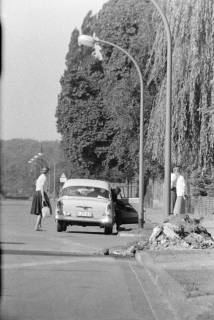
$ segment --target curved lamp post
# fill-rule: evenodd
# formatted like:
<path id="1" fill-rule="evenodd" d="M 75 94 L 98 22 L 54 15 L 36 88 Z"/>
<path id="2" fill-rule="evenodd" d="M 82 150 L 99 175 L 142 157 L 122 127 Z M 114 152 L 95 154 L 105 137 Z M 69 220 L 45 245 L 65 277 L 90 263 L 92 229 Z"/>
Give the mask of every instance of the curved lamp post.
<path id="1" fill-rule="evenodd" d="M 33 165 L 35 168 L 35 180 L 37 177 L 38 171 L 42 170 L 41 169 L 41 164 L 37 161 L 39 157 L 39 155 L 37 154 L 33 156 L 28 162 L 29 165 Z"/>
<path id="2" fill-rule="evenodd" d="M 137 63 L 131 55 L 125 50 L 119 46 L 111 42 L 99 39 L 96 37 L 94 37 L 86 35 L 80 35 L 78 38 L 78 43 L 79 45 L 83 45 L 89 47 L 95 47 L 96 43 L 101 43 L 109 45 L 114 47 L 121 51 L 130 58 L 130 59 L 134 64 L 137 70 L 139 76 L 140 84 L 140 136 L 139 157 L 139 203 L 138 220 L 138 224 L 139 228 L 142 228 L 144 224 L 144 171 L 143 150 L 143 144 L 144 146 L 143 137 L 143 117 L 144 119 L 143 112 L 144 110 L 143 105 L 143 96 L 144 98 L 143 89 L 143 81 L 141 72 L 139 67 Z"/>
<path id="3" fill-rule="evenodd" d="M 165 29 L 167 40 L 167 72 L 166 95 L 166 104 L 165 135 L 165 185 L 164 183 L 165 193 L 164 191 L 165 196 L 164 200 L 165 206 L 164 205 L 165 215 L 168 216 L 169 215 L 171 210 L 170 209 L 171 205 L 170 204 L 170 194 L 171 166 L 171 106 L 172 84 L 172 55 L 171 34 L 169 24 L 167 19 L 165 15 L 160 7 L 156 2 L 156 0 L 150 0 L 154 5 L 158 11 L 163 21 Z"/>

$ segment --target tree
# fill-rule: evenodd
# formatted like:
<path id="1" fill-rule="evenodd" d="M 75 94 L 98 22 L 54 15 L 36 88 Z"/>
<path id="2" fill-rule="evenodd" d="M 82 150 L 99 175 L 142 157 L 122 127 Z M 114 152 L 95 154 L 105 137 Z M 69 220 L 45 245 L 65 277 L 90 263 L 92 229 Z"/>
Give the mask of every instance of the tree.
<path id="1" fill-rule="evenodd" d="M 170 26 L 172 34 L 173 51 L 172 64 L 173 68 L 172 73 L 173 77 L 172 90 L 172 159 L 174 163 L 178 163 L 190 168 L 205 167 L 214 165 L 214 120 L 209 111 L 212 107 L 214 100 L 214 87 L 213 82 L 214 70 L 213 66 L 214 52 L 214 4 L 212 0 L 205 1 L 201 0 L 166 0 L 162 0 L 161 5 L 165 10 Z M 152 153 L 152 159 L 159 159 L 163 163 L 164 142 L 165 104 L 166 80 L 166 44 L 163 26 L 157 13 L 154 11 L 153 20 L 156 30 L 156 35 L 150 59 L 147 65 L 148 79 L 148 85 L 154 85 L 157 91 L 148 130 L 147 150 Z"/>
<path id="2" fill-rule="evenodd" d="M 132 62 L 118 50 L 109 46 L 102 47 L 104 60 L 100 63 L 90 56 L 91 49 L 85 48 L 78 49 L 77 44 L 78 31 L 74 30 L 72 36 L 66 61 L 67 68 L 61 80 L 62 91 L 60 95 L 57 109 L 58 125 L 58 130 L 62 134 L 65 151 L 73 166 L 73 174 L 92 177 L 98 175 L 112 180 L 112 176 L 121 179 L 134 176 L 138 168 L 138 162 L 139 116 L 140 112 L 139 108 L 140 88 L 138 75 Z M 82 24 L 82 32 L 91 35 L 95 32 L 97 36 L 115 43 L 128 50 L 140 63 L 144 62 L 146 54 L 148 55 L 150 39 L 147 33 L 143 33 L 142 29 L 150 30 L 149 16 L 151 9 L 140 1 L 112 1 L 107 3 L 100 12 L 98 18 L 89 12 Z M 146 91 L 146 106 L 145 119 L 149 119 L 151 100 L 150 93 Z M 144 71 L 145 65 L 141 70 Z"/>

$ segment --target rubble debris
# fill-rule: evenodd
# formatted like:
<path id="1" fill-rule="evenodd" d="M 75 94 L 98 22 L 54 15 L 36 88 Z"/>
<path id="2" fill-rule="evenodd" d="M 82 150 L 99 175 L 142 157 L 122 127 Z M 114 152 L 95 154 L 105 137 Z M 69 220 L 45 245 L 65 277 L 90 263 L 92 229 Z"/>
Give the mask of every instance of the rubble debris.
<path id="1" fill-rule="evenodd" d="M 203 225 L 201 225 L 201 219 L 197 219 L 193 218 L 188 215 L 179 215 L 175 216 L 171 216 L 161 224 L 154 227 L 150 236 L 151 237 L 143 237 L 139 240 L 130 243 L 125 246 L 118 247 L 104 250 L 103 254 L 106 255 L 124 257 L 134 257 L 136 251 L 147 250 L 156 250 L 169 249 L 174 250 L 195 249 L 199 249 L 214 248 L 214 239 L 211 235 Z"/>
<path id="2" fill-rule="evenodd" d="M 132 244 L 131 246 L 131 244 L 126 246 L 116 247 L 118 248 L 112 248 L 109 250 L 109 254 L 110 256 L 127 257 L 134 257 L 136 250 L 136 243 Z"/>
<path id="3" fill-rule="evenodd" d="M 201 226 L 200 219 L 196 219 L 192 218 L 188 215 L 183 215 L 169 217 L 164 223 L 159 226 L 155 227 L 147 243 L 144 243 L 143 250 L 144 248 L 149 249 L 188 249 L 186 248 L 195 249 L 214 248 L 214 240 L 211 235 L 204 226 Z M 139 244 L 139 250 L 142 245 L 143 244 Z"/>
<path id="4" fill-rule="evenodd" d="M 109 255 L 109 249 L 107 248 L 103 250 L 103 254 L 105 255 Z"/>

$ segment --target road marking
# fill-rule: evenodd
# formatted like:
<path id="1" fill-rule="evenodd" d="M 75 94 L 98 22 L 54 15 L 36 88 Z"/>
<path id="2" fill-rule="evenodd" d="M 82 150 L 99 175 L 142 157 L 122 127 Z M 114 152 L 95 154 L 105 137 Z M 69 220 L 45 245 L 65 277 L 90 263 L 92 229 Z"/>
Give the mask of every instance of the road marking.
<path id="1" fill-rule="evenodd" d="M 139 277 L 137 273 L 132 266 L 132 265 L 129 261 L 129 266 L 135 277 L 144 295 L 149 306 L 151 310 L 155 320 L 159 320 L 159 318 L 156 313 L 151 303 L 150 304 L 150 300 L 147 294 Z"/>

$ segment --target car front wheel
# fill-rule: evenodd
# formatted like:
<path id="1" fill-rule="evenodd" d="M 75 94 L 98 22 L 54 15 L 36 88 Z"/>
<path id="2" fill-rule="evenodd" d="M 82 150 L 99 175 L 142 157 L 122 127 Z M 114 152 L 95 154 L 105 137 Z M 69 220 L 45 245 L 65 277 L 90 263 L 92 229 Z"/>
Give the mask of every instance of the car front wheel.
<path id="1" fill-rule="evenodd" d="M 112 224 L 111 226 L 105 226 L 104 229 L 104 233 L 107 234 L 112 234 L 113 228 Z"/>

